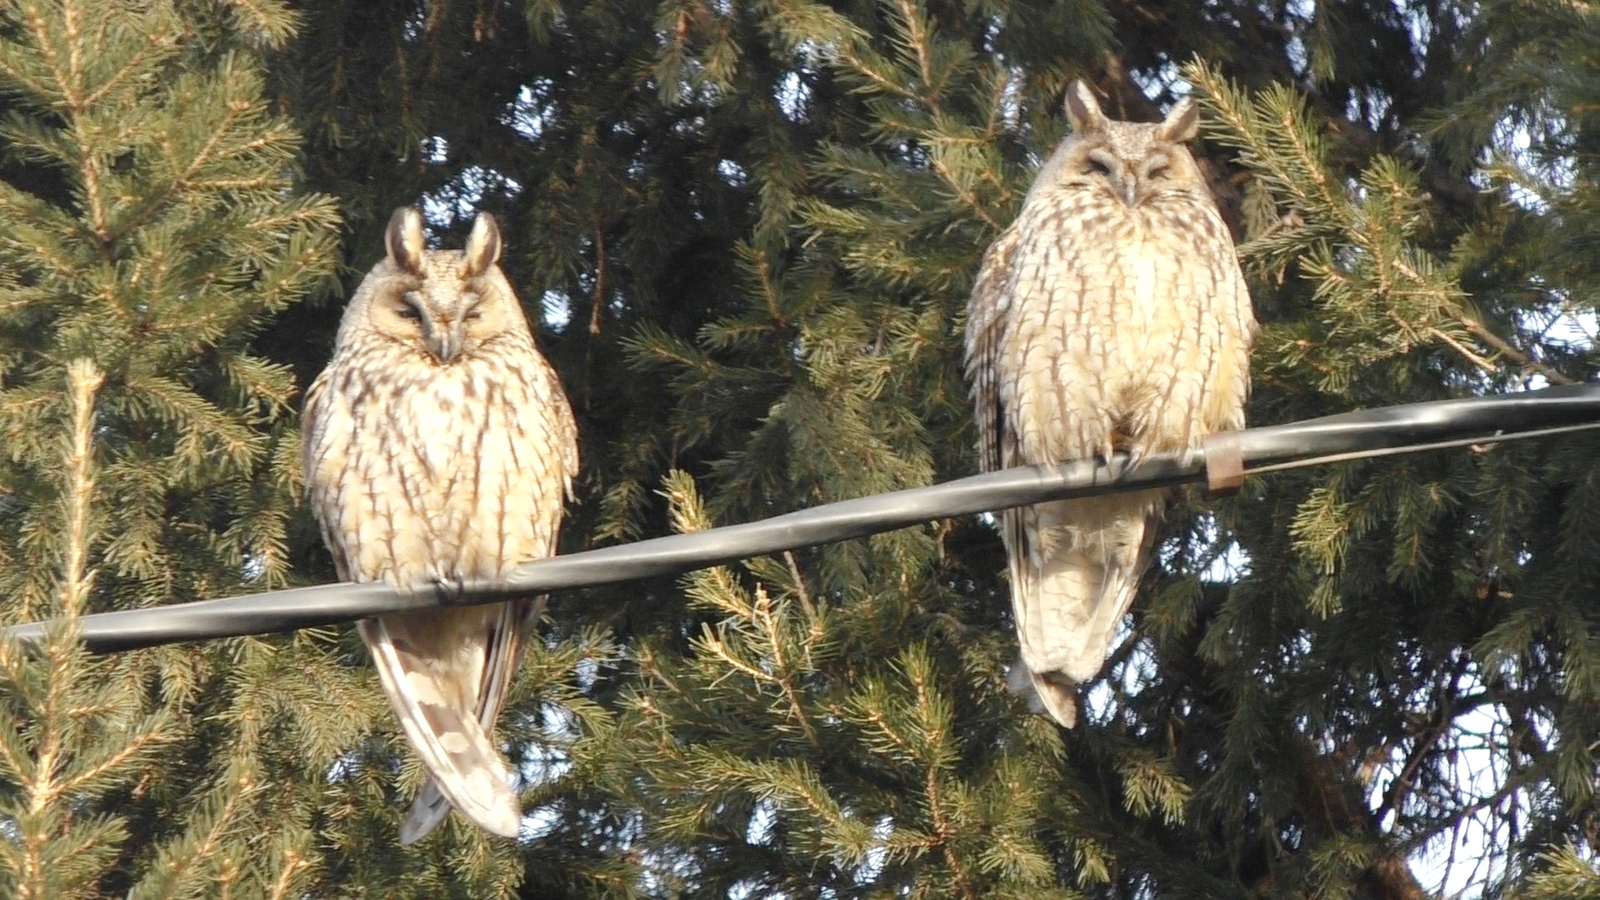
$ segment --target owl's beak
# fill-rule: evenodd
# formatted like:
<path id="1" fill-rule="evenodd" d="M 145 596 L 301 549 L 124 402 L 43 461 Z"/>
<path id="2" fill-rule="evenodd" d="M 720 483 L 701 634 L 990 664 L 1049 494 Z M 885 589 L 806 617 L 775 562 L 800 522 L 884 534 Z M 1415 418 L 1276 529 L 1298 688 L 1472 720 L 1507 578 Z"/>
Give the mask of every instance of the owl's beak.
<path id="1" fill-rule="evenodd" d="M 1127 206 L 1131 208 L 1137 205 L 1140 199 L 1140 186 L 1137 178 L 1130 177 L 1121 182 L 1122 194 L 1122 198 Z"/>
<path id="2" fill-rule="evenodd" d="M 431 354 L 442 364 L 449 364 L 458 357 L 463 345 L 463 334 L 459 323 L 451 323 L 445 327 L 431 331 L 426 335 L 425 342 Z"/>

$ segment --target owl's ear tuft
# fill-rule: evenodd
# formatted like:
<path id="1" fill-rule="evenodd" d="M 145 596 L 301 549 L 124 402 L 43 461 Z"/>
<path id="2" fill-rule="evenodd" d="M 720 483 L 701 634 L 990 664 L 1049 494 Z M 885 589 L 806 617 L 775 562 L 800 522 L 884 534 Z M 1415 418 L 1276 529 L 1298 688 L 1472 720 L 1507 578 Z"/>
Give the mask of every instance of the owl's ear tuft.
<path id="1" fill-rule="evenodd" d="M 1198 109 L 1192 98 L 1186 97 L 1174 105 L 1161 125 L 1161 137 L 1168 141 L 1181 143 L 1193 140 L 1198 135 Z"/>
<path id="2" fill-rule="evenodd" d="M 1065 102 L 1065 111 L 1075 133 L 1104 132 L 1108 121 L 1101 109 L 1091 87 L 1083 79 L 1077 79 L 1067 88 Z"/>
<path id="3" fill-rule="evenodd" d="M 479 212 L 467 242 L 464 255 L 468 277 L 481 275 L 498 262 L 501 256 L 502 242 L 497 220 L 489 213 Z"/>
<path id="4" fill-rule="evenodd" d="M 420 274 L 424 241 L 423 220 L 419 211 L 412 207 L 402 207 L 395 210 L 386 229 L 385 239 L 389 260 L 401 270 L 414 274 Z"/>

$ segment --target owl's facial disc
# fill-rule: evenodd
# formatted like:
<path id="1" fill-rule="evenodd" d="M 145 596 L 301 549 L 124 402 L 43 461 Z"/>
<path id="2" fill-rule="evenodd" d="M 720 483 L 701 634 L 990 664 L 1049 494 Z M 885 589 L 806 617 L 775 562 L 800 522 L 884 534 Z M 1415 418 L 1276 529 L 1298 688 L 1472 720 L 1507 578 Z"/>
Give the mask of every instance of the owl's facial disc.
<path id="1" fill-rule="evenodd" d="M 403 291 L 398 297 L 392 312 L 402 321 L 402 328 L 408 328 L 420 337 L 423 345 L 436 362 L 448 365 L 459 357 L 467 342 L 468 319 L 477 319 L 477 310 L 469 308 L 464 315 L 454 315 L 432 303 L 425 289 Z"/>
<path id="2" fill-rule="evenodd" d="M 1089 151 L 1085 158 L 1085 164 L 1089 173 L 1104 183 L 1116 197 L 1129 207 L 1136 205 L 1138 198 L 1138 179 L 1127 165 L 1111 151 L 1103 148 L 1096 148 Z"/>
<path id="3" fill-rule="evenodd" d="M 1169 187 L 1180 162 L 1166 153 L 1156 151 L 1136 163 L 1129 163 L 1110 149 L 1098 147 L 1088 151 L 1083 160 L 1084 172 L 1102 184 L 1127 207 L 1135 208 Z"/>
<path id="4" fill-rule="evenodd" d="M 1140 175 L 1140 181 L 1152 187 L 1169 177 L 1171 173 L 1171 168 L 1166 156 L 1153 156 L 1146 161 Z"/>
<path id="5" fill-rule="evenodd" d="M 402 270 L 366 305 L 369 326 L 436 365 L 446 366 L 481 357 L 481 350 L 510 333 L 526 329 L 521 311 L 497 267 L 493 266 L 493 250 L 479 247 L 477 261 L 490 267 L 480 272 L 473 258 L 459 251 L 422 251 L 413 271 Z"/>
<path id="6" fill-rule="evenodd" d="M 1143 161 L 1137 175 L 1130 178 L 1131 188 L 1129 206 L 1138 205 L 1156 194 L 1166 187 L 1173 174 L 1174 163 L 1166 154 L 1154 153 Z"/>

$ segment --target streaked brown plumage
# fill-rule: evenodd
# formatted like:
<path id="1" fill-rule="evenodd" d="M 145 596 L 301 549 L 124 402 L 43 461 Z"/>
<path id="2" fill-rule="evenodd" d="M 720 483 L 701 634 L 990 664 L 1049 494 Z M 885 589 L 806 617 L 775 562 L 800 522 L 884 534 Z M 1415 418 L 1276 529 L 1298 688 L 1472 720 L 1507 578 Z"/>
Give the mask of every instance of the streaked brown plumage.
<path id="1" fill-rule="evenodd" d="M 1197 132 L 1197 110 L 1186 98 L 1158 125 L 1109 120 L 1081 80 L 1068 89 L 1066 109 L 1073 130 L 1042 167 L 1016 220 L 989 247 L 970 298 L 966 364 L 973 384 L 982 470 L 1101 457 L 1123 450 L 1135 456 L 1197 447 L 1210 432 L 1242 427 L 1254 318 L 1232 239 L 1186 146 Z M 1068 728 L 1076 722 L 1076 685 L 1095 676 L 1150 560 L 1164 495 L 1159 490 L 1050 503 L 1005 512 L 1001 517 L 1025 679 L 1049 713 Z"/>
<path id="2" fill-rule="evenodd" d="M 515 293 L 499 268 L 500 234 L 493 217 L 480 213 L 464 251 L 426 251 L 420 213 L 407 207 L 396 211 L 387 231 L 388 254 L 363 280 L 343 316 L 332 360 L 306 394 L 302 449 L 313 509 L 342 579 L 357 582 L 381 580 L 401 586 L 502 578 L 518 563 L 554 554 L 563 504 L 578 466 L 575 422 L 558 378 L 538 351 Z M 401 841 L 409 844 L 433 830 L 453 806 L 491 833 L 516 836 L 521 814 L 509 771 L 494 744 L 493 731 L 538 605 L 529 599 L 493 605 L 392 615 L 358 625 L 404 732 L 432 777 L 401 826 Z"/>

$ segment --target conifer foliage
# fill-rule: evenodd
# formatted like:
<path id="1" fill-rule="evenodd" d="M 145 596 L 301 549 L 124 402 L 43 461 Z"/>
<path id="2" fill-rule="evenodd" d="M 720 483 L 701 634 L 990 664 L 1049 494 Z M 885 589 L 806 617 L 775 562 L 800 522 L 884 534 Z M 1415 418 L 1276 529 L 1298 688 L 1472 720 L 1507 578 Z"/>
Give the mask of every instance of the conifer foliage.
<path id="1" fill-rule="evenodd" d="M 1262 329 L 1255 358 L 1251 423 L 1596 379 L 1597 292 L 1594 15 L 1566 3 L 1132 2 L 370 0 L 109 6 L 63 2 L 5 5 L 0 33 L 0 435 L 0 579 L 9 620 L 207 597 L 332 575 L 295 499 L 294 394 L 326 360 L 338 304 L 302 304 L 334 271 L 335 201 L 348 221 L 342 257 L 354 273 L 371 266 L 392 206 L 422 200 L 436 231 L 466 227 L 476 206 L 499 215 L 508 237 L 505 265 L 578 409 L 585 469 L 563 540 L 566 550 L 739 521 L 973 473 L 977 461 L 960 351 L 966 297 L 983 249 L 1009 221 L 1064 124 L 1058 103 L 1071 78 L 1089 78 L 1118 117 L 1150 120 L 1186 92 L 1206 111 L 1198 156 L 1239 241 Z M 1236 498 L 1174 497 L 1159 555 L 1077 730 L 1061 731 L 1005 690 L 1015 649 L 999 536 L 978 517 L 664 579 L 555 596 L 500 727 L 527 787 L 525 839 L 494 842 L 456 823 L 408 851 L 393 842 L 399 813 L 418 780 L 354 642 L 324 633 L 87 658 L 62 629 L 38 658 L 0 654 L 0 890 L 20 896 L 631 896 L 1280 897 L 1597 897 L 1600 700 L 1600 481 L 1590 436 L 1365 461 L 1251 480 Z"/>
<path id="2" fill-rule="evenodd" d="M 332 199 L 296 192 L 289 174 L 300 140 L 289 122 L 267 109 L 260 58 L 288 38 L 293 20 L 270 3 L 179 10 L 166 3 L 9 3 L 0 14 L 0 90 L 4 96 L 0 198 L 0 489 L 0 582 L 8 622 L 66 615 L 70 621 L 34 659 L 9 646 L 0 651 L 0 816 L 0 893 L 15 897 L 166 896 L 218 893 L 296 896 L 306 868 L 306 809 L 284 813 L 284 784 L 352 737 L 315 733 L 330 716 L 307 717 L 301 734 L 279 721 L 309 694 L 279 679 L 301 654 L 249 641 L 90 660 L 73 643 L 70 615 L 198 598 L 287 583 L 296 473 L 291 462 L 295 386 L 288 370 L 250 350 L 249 339 L 267 320 L 330 278 L 337 217 Z"/>

